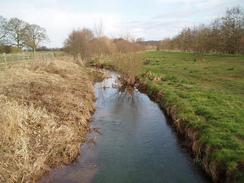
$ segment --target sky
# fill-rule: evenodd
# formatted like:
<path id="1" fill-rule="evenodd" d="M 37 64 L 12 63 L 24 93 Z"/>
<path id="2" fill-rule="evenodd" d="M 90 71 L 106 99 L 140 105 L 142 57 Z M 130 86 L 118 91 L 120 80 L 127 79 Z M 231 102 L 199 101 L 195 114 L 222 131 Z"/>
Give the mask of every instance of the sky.
<path id="1" fill-rule="evenodd" d="M 49 37 L 49 41 L 45 43 L 46 46 L 51 47 L 62 47 L 65 39 L 66 39 L 71 31 L 75 29 L 80 29 L 86 27 L 93 30 L 96 25 L 102 24 L 104 29 L 105 34 L 113 38 L 129 35 L 135 38 L 142 37 L 146 40 L 161 40 L 168 37 L 172 37 L 181 31 L 184 27 L 210 23 L 214 19 L 223 16 L 227 8 L 231 8 L 237 6 L 244 8 L 244 0 L 0 0 L 0 15 L 6 18 L 16 17 L 33 24 L 37 24 L 45 28 Z"/>

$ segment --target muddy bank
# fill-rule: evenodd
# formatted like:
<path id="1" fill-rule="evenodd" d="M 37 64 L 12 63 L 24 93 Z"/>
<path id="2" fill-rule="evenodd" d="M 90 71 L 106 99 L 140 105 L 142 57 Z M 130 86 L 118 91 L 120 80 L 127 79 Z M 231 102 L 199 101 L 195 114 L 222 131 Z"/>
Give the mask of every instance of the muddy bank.
<path id="1" fill-rule="evenodd" d="M 3 70 L 0 74 L 0 140 L 0 182 L 36 182 L 40 176 L 54 167 L 72 162 L 76 158 L 79 153 L 80 144 L 83 142 L 89 129 L 89 122 L 91 115 L 95 109 L 94 104 L 95 98 L 93 88 L 93 82 L 97 77 L 98 73 L 94 70 L 89 70 L 72 62 L 58 60 L 50 62 L 37 62 Z M 99 77 L 103 77 L 100 73 Z"/>
<path id="2" fill-rule="evenodd" d="M 141 80 L 138 80 L 138 89 L 143 92 L 147 94 L 151 99 L 158 103 L 165 112 L 170 119 L 169 121 L 176 131 L 179 137 L 183 140 L 184 144 L 190 152 L 194 158 L 195 163 L 201 166 L 204 170 L 211 178 L 213 182 L 239 182 L 239 180 L 236 180 L 236 172 L 228 172 L 225 167 L 221 166 L 221 162 L 216 162 L 211 159 L 211 153 L 215 150 L 210 147 L 206 145 L 201 143 L 199 139 L 199 134 L 197 130 L 189 127 L 187 125 L 188 122 L 183 119 L 177 118 L 177 110 L 176 106 L 171 106 L 166 104 L 165 97 L 163 91 L 159 91 L 156 87 L 151 86 Z"/>

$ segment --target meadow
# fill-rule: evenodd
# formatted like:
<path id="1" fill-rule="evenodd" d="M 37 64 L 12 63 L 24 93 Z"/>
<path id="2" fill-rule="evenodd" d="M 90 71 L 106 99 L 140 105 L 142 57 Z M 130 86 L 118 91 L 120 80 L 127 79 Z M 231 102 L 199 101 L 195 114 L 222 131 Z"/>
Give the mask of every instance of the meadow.
<path id="1" fill-rule="evenodd" d="M 244 148 L 244 56 L 222 55 L 201 55 L 192 53 L 176 52 L 151 51 L 140 53 L 144 58 L 144 64 L 141 68 L 141 72 L 139 78 L 142 83 L 147 86 L 147 92 L 151 97 L 156 92 L 159 96 L 158 102 L 162 104 L 164 108 L 173 110 L 175 120 L 182 124 L 185 129 L 194 129 L 196 142 L 192 143 L 192 148 L 196 156 L 196 161 L 207 169 L 212 176 L 219 176 L 224 172 L 223 176 L 228 176 L 229 180 L 238 181 L 243 180 Z"/>
<path id="2" fill-rule="evenodd" d="M 191 139 L 191 143 L 187 144 L 194 154 L 196 163 L 203 167 L 215 181 L 224 180 L 228 182 L 243 182 L 244 178 L 243 168 L 244 162 L 244 62 L 244 56 L 203 54 L 179 52 L 151 51 L 142 51 L 135 54 L 118 54 L 114 56 L 104 57 L 99 65 L 117 70 L 128 82 L 132 86 L 139 81 L 140 85 L 146 87 L 145 92 L 159 103 L 172 118 L 173 124 L 178 132 L 186 138 Z M 0 147 L 2 155 L 0 159 L 0 168 L 3 182 L 8 181 L 31 180 L 35 181 L 51 167 L 72 161 L 77 155 L 80 143 L 83 141 L 88 129 L 87 121 L 90 117 L 90 113 L 93 109 L 92 81 L 96 79 L 96 74 L 89 74 L 90 70 L 73 62 L 71 57 L 65 57 L 61 54 L 45 53 L 37 53 L 35 58 L 24 54 L 16 55 L 8 55 L 9 61 L 2 61 L 0 66 L 0 93 L 1 109 L 0 116 L 2 133 L 0 133 L 1 141 Z M 75 108 L 74 113 L 70 114 L 74 106 L 81 106 L 79 98 L 87 108 Z M 82 123 L 73 124 L 74 117 Z M 49 130 L 54 127 L 55 131 Z M 40 149 L 42 153 L 38 154 Z M 49 144 L 48 148 L 44 147 Z"/>

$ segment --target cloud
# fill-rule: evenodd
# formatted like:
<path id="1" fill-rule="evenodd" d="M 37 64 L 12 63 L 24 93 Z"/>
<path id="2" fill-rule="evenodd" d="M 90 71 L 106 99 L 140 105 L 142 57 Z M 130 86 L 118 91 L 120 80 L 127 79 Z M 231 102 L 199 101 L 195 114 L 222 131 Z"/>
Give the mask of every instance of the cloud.
<path id="1" fill-rule="evenodd" d="M 192 26 L 201 23 L 208 23 L 216 17 L 222 16 L 227 8 L 238 5 L 244 5 L 244 0 L 158 0 L 137 0 L 131 1 L 119 0 L 115 1 L 109 0 L 92 0 L 86 1 L 68 0 L 31 0 L 9 0 L 0 2 L 0 11 L 1 15 L 7 18 L 14 17 L 20 18 L 30 23 L 34 23 L 38 24 L 46 29 L 50 40 L 49 47 L 61 47 L 65 39 L 72 30 L 75 29 L 84 27 L 93 28 L 96 23 L 103 22 L 105 29 L 105 33 L 112 37 L 117 37 L 129 33 L 137 37 L 143 37 L 148 40 L 153 39 L 160 39 L 173 36 L 186 26 Z M 131 8 L 131 4 L 135 5 L 139 5 Z"/>
<path id="2" fill-rule="evenodd" d="M 95 24 L 99 22 L 103 22 L 105 29 L 110 33 L 120 31 L 116 26 L 121 19 L 121 17 L 115 14 L 99 13 L 85 13 L 81 12 L 73 11 L 68 8 L 62 6 L 58 6 L 58 0 L 51 0 L 50 2 L 48 1 L 49 6 L 47 8 L 45 1 L 40 2 L 32 4 L 26 1 L 19 3 L 12 3 L 10 2 L 0 6 L 0 11 L 4 17 L 10 18 L 13 17 L 17 17 L 26 21 L 30 23 L 34 23 L 38 24 L 43 27 L 47 30 L 50 42 L 47 46 L 54 47 L 61 47 L 65 39 L 72 30 L 85 27 L 94 28 Z M 13 11 L 9 12 L 8 10 L 12 8 L 19 6 Z"/>
<path id="3" fill-rule="evenodd" d="M 216 18 L 220 17 L 224 15 L 227 8 L 230 8 L 234 6 L 238 6 L 244 5 L 244 1 L 236 0 L 228 1 L 230 0 L 155 0 L 159 5 L 167 7 L 163 13 L 162 13 L 142 21 L 134 21 L 129 23 L 131 27 L 141 27 L 144 31 L 145 36 L 146 35 L 147 39 L 160 39 L 168 37 L 172 37 L 176 35 L 182 28 L 202 24 L 202 23 L 207 24 L 211 22 Z"/>

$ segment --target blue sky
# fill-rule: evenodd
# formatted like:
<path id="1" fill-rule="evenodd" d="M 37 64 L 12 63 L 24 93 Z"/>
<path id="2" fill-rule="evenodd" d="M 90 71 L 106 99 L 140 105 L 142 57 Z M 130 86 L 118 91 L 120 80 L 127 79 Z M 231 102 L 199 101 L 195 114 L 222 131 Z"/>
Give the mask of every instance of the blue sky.
<path id="1" fill-rule="evenodd" d="M 0 0 L 0 15 L 1 15 L 7 18 L 16 17 L 20 18 L 30 23 L 35 23 L 40 25 L 46 29 L 50 40 L 46 45 L 50 47 L 61 47 L 65 39 L 72 30 L 78 28 L 87 27 L 93 29 L 96 24 L 103 23 L 105 33 L 111 37 L 116 37 L 128 35 L 128 34 L 134 37 L 143 37 L 147 40 L 158 40 L 176 35 L 181 29 L 187 26 L 193 26 L 198 24 L 211 22 L 214 18 L 219 17 L 224 15 L 226 9 L 238 5 L 244 8 L 244 0 Z"/>

